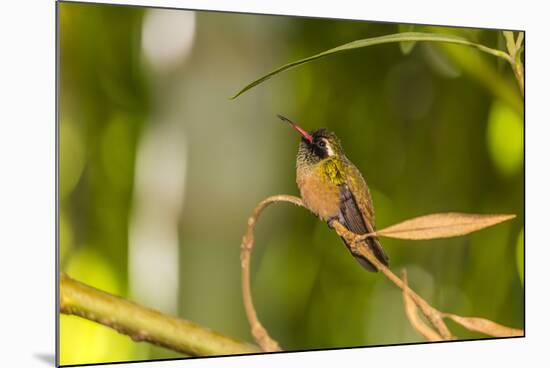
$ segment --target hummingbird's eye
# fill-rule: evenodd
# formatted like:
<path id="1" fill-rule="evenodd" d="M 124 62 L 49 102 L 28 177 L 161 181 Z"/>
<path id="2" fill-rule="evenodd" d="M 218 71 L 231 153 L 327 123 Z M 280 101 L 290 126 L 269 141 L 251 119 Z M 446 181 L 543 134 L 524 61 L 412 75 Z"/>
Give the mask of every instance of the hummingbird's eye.
<path id="1" fill-rule="evenodd" d="M 319 147 L 324 148 L 326 146 L 326 142 L 323 140 L 321 140 L 318 144 Z"/>

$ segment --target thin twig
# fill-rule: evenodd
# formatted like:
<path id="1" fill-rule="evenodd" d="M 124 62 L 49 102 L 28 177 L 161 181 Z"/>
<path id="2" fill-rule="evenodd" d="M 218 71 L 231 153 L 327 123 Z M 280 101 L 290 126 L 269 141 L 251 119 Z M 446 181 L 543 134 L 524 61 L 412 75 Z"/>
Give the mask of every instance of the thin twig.
<path id="1" fill-rule="evenodd" d="M 137 342 L 144 341 L 192 356 L 241 354 L 258 352 L 258 347 L 245 343 L 185 320 L 165 315 L 159 312 L 107 293 L 76 281 L 65 274 L 61 274 L 60 283 L 60 313 L 76 315 L 112 328 L 123 334 L 127 335 Z"/>
<path id="2" fill-rule="evenodd" d="M 411 289 L 397 276 L 377 259 L 377 258 L 368 247 L 366 247 L 363 240 L 364 236 L 358 235 L 351 232 L 345 227 L 337 221 L 333 221 L 332 225 L 338 234 L 346 239 L 352 248 L 352 251 L 359 253 L 366 258 L 391 281 L 402 290 L 407 290 L 409 296 L 421 310 L 426 317 L 437 330 L 444 340 L 451 340 L 455 338 L 450 332 L 443 320 L 443 316 L 441 312 L 434 308 L 427 302 Z"/>
<path id="3" fill-rule="evenodd" d="M 417 306 L 411 298 L 407 288 L 402 290 L 406 315 L 413 328 L 423 336 L 429 341 L 440 341 L 444 339 L 435 331 L 431 328 L 419 317 L 418 313 Z M 406 270 L 402 270 L 402 277 L 403 281 L 408 287 L 407 280 L 407 275 Z"/>
<path id="4" fill-rule="evenodd" d="M 523 49 L 523 32 L 518 32 L 517 40 L 514 40 L 514 36 L 513 32 L 509 31 L 503 31 L 503 35 L 506 42 L 506 46 L 509 56 L 508 60 L 510 64 L 518 83 L 522 96 L 524 96 L 524 69 L 523 64 L 521 61 L 521 52 Z"/>

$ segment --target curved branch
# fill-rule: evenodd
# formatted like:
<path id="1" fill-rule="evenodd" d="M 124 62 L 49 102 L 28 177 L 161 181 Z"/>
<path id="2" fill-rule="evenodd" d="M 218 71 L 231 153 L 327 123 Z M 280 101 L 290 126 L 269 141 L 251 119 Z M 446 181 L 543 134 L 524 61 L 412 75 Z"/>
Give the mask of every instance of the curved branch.
<path id="1" fill-rule="evenodd" d="M 254 240 L 253 232 L 258 219 L 263 210 L 270 205 L 276 202 L 288 202 L 303 207 L 303 203 L 301 199 L 297 197 L 288 195 L 277 195 L 266 198 L 257 205 L 252 214 L 248 220 L 247 229 L 241 245 L 241 261 L 243 301 L 253 337 L 263 351 L 280 351 L 281 349 L 278 343 L 270 337 L 267 331 L 260 322 L 257 316 L 252 300 L 250 286 L 250 258 Z M 351 246 L 353 251 L 360 253 L 365 257 L 391 281 L 401 289 L 406 290 L 408 295 L 421 310 L 438 331 L 442 338 L 446 340 L 450 340 L 454 338 L 443 321 L 443 314 L 431 306 L 415 292 L 408 287 L 405 283 L 385 266 L 381 264 L 371 251 L 366 247 L 360 245 L 364 244 L 364 236 L 358 235 L 351 232 L 337 221 L 332 221 L 332 225 L 339 236 L 346 238 Z"/>
<path id="2" fill-rule="evenodd" d="M 405 273 L 403 280 L 394 274 L 390 269 L 380 262 L 370 249 L 366 246 L 364 241 L 367 237 L 376 236 L 390 236 L 391 230 L 400 230 L 400 237 L 415 239 L 424 239 L 464 235 L 514 218 L 516 215 L 479 215 L 451 213 L 422 216 L 372 233 L 360 235 L 352 232 L 336 220 L 331 221 L 330 225 L 340 237 L 345 239 L 353 253 L 362 255 L 392 282 L 403 291 L 406 312 L 410 322 L 416 330 L 430 341 L 457 339 L 452 334 L 445 323 L 443 318 L 449 318 L 469 329 L 481 332 L 493 336 L 523 336 L 523 331 L 499 325 L 494 322 L 485 319 L 473 317 L 466 318 L 442 312 L 433 307 L 408 286 Z M 273 340 L 258 319 L 252 300 L 250 286 L 250 260 L 254 239 L 253 232 L 258 219 L 264 209 L 275 202 L 288 202 L 304 208 L 302 200 L 298 197 L 287 195 L 277 195 L 266 198 L 258 204 L 248 220 L 247 229 L 241 244 L 241 261 L 243 301 L 253 337 L 263 351 L 281 351 L 278 341 Z M 418 307 L 436 331 L 421 321 L 416 314 Z M 432 227 L 425 227 L 425 223 L 428 218 L 432 221 Z M 425 228 L 409 228 L 411 224 L 421 225 Z M 407 228 L 407 236 L 403 236 L 403 228 Z M 446 228 L 445 232 L 439 228 Z M 471 223 L 474 218 L 476 223 Z"/>
<path id="3" fill-rule="evenodd" d="M 252 353 L 259 351 L 257 347 L 223 335 L 189 321 L 165 315 L 157 311 L 139 305 L 81 283 L 62 273 L 60 280 L 60 313 L 79 316 L 104 325 L 130 337 L 135 341 L 146 341 L 185 354 L 195 356 Z"/>
<path id="4" fill-rule="evenodd" d="M 269 336 L 268 332 L 259 321 L 252 300 L 250 286 L 250 260 L 254 239 L 254 229 L 258 218 L 262 211 L 271 204 L 277 202 L 287 202 L 292 203 L 303 208 L 302 200 L 298 197 L 287 195 L 277 195 L 266 198 L 258 204 L 249 218 L 247 225 L 247 229 L 241 244 L 241 265 L 242 285 L 243 301 L 247 317 L 251 328 L 251 332 L 255 340 L 263 351 L 281 351 L 279 344 Z"/>

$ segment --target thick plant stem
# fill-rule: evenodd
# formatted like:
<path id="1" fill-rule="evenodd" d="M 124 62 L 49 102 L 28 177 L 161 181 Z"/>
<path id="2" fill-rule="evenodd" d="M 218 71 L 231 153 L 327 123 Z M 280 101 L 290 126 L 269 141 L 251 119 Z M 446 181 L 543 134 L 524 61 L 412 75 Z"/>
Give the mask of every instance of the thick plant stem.
<path id="1" fill-rule="evenodd" d="M 512 65 L 513 70 L 517 80 L 522 96 L 524 96 L 524 69 L 523 65 L 520 60 L 519 60 Z"/>
<path id="2" fill-rule="evenodd" d="M 76 315 L 102 324 L 130 337 L 135 341 L 144 341 L 192 356 L 241 354 L 258 352 L 259 350 L 256 346 L 242 342 L 186 320 L 165 315 L 159 312 L 107 293 L 76 281 L 65 274 L 61 274 L 60 281 L 60 313 Z"/>

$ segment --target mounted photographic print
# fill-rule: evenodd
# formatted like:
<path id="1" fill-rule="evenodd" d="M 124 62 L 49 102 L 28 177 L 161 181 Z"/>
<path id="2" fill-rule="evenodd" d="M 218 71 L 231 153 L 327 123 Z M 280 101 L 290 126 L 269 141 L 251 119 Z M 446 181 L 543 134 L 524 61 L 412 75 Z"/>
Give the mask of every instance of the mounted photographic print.
<path id="1" fill-rule="evenodd" d="M 365 21 L 64 2 L 57 2 L 58 191 L 58 270 L 57 361 L 60 366 L 253 354 L 516 337 L 525 337 L 524 328 L 524 31 L 480 29 Z"/>

